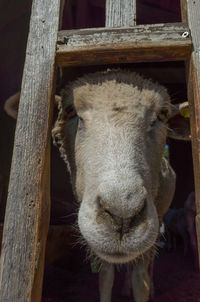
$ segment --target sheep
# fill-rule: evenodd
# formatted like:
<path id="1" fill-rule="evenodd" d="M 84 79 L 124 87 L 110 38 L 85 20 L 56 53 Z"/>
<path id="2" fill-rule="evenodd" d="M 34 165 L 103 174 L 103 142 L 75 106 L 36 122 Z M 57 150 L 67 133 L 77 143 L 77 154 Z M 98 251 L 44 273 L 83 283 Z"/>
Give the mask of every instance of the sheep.
<path id="1" fill-rule="evenodd" d="M 132 266 L 131 281 L 135 302 L 147 302 L 150 296 L 151 288 L 151 278 L 149 274 L 149 269 L 152 265 L 155 252 L 155 246 L 163 216 L 167 211 L 173 198 L 175 187 L 175 174 L 169 163 L 163 156 L 163 152 L 166 141 L 168 120 L 173 113 L 169 95 L 164 87 L 131 71 L 121 70 L 109 70 L 86 75 L 69 84 L 63 89 L 61 99 L 58 103 L 59 115 L 52 131 L 54 143 L 57 145 L 70 173 L 72 185 L 76 199 L 79 204 L 78 221 L 80 232 L 90 250 L 102 263 L 99 280 L 100 288 L 100 302 L 111 302 L 115 265 L 128 264 Z"/>

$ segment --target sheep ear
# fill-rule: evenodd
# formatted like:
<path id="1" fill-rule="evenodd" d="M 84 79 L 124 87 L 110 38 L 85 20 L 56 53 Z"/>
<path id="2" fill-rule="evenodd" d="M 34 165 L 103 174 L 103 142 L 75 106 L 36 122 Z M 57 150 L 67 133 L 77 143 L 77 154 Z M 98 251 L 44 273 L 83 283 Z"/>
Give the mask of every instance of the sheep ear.
<path id="1" fill-rule="evenodd" d="M 17 92 L 17 93 L 13 95 L 6 100 L 4 105 L 4 109 L 8 115 L 15 119 L 17 119 L 18 109 L 20 97 L 20 92 Z"/>
<path id="2" fill-rule="evenodd" d="M 4 109 L 8 115 L 15 119 L 17 119 L 19 103 L 20 99 L 20 92 L 17 92 L 17 93 L 13 95 L 6 100 L 4 105 Z M 57 95 L 55 95 L 55 105 L 56 107 L 60 106 L 57 104 L 61 103 L 61 97 Z"/>
<path id="3" fill-rule="evenodd" d="M 170 117 L 168 121 L 168 131 L 167 136 L 170 138 L 178 140 L 182 140 L 189 141 L 191 140 L 190 127 L 190 118 L 189 120 L 190 114 L 188 101 L 183 103 L 181 103 L 174 106 L 173 104 L 172 108 L 172 112 Z"/>

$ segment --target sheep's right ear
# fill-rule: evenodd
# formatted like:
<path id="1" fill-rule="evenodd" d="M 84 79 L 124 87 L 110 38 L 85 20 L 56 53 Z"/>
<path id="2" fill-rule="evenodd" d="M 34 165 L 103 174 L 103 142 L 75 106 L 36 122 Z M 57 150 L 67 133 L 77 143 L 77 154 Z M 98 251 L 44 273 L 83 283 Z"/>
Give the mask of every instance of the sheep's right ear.
<path id="1" fill-rule="evenodd" d="M 6 100 L 4 105 L 4 109 L 8 115 L 15 119 L 17 119 L 19 103 L 20 99 L 20 93 L 22 92 L 17 92 L 17 93 L 13 95 Z M 58 106 L 58 105 L 61 101 L 61 97 L 59 95 L 55 95 L 55 104 L 57 108 Z"/>
<path id="2" fill-rule="evenodd" d="M 189 106 L 188 102 L 178 104 L 172 106 L 172 112 L 170 117 L 168 121 L 168 132 L 167 136 L 172 139 L 189 141 L 191 140 L 190 125 L 190 118 L 189 120 L 190 115 Z"/>
<path id="3" fill-rule="evenodd" d="M 4 109 L 8 115 L 15 119 L 17 119 L 18 109 L 20 97 L 20 92 L 17 92 L 17 93 L 13 95 L 6 100 L 4 105 Z"/>

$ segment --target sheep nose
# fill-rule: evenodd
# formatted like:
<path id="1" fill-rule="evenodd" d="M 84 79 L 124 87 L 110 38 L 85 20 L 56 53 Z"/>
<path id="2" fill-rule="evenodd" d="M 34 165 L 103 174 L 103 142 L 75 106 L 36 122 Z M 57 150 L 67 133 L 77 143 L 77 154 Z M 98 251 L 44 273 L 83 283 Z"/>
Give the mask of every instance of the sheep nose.
<path id="1" fill-rule="evenodd" d="M 99 209 L 97 217 L 98 218 L 97 221 L 99 221 L 111 226 L 114 231 L 118 234 L 120 240 L 122 239 L 123 235 L 129 232 L 137 226 L 143 221 L 145 214 L 144 215 L 146 208 L 146 200 L 144 200 L 138 208 L 128 217 L 124 218 L 114 214 L 114 211 L 112 211 L 112 208 L 108 208 L 103 202 L 103 201 L 99 200 Z"/>

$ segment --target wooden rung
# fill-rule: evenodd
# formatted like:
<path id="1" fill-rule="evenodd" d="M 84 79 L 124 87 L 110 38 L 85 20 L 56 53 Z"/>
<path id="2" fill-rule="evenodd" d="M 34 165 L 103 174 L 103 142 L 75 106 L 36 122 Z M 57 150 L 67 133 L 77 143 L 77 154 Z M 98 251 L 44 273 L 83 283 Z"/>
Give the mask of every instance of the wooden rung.
<path id="1" fill-rule="evenodd" d="M 192 45 L 188 27 L 184 24 L 180 23 L 175 23 L 173 24 L 139 25 L 132 28 L 105 28 L 89 29 L 60 31 L 58 35 L 56 60 L 59 66 L 71 66 L 90 65 L 122 63 L 141 62 L 149 62 L 172 61 L 185 60 L 191 52 Z"/>

